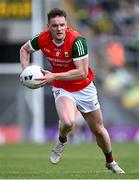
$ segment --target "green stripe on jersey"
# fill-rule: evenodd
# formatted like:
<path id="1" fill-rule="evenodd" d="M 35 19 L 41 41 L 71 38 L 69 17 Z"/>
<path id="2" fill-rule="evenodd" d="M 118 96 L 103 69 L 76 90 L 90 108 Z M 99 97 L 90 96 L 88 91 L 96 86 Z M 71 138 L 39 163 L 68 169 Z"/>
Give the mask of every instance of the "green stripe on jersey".
<path id="1" fill-rule="evenodd" d="M 32 48 L 35 50 L 39 50 L 40 49 L 38 44 L 38 40 L 39 34 L 38 34 L 35 36 L 30 40 Z"/>
<path id="2" fill-rule="evenodd" d="M 74 42 L 72 49 L 73 57 L 72 58 L 74 59 L 85 56 L 88 54 L 88 50 L 87 43 L 86 39 L 82 37 L 78 37 Z"/>

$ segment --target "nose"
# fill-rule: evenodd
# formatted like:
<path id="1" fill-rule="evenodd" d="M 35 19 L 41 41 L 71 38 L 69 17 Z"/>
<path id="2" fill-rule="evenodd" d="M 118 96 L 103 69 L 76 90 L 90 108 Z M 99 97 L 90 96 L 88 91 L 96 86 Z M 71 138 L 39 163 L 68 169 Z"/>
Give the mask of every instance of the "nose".
<path id="1" fill-rule="evenodd" d="M 61 30 L 61 26 L 57 26 L 57 30 L 60 31 Z"/>

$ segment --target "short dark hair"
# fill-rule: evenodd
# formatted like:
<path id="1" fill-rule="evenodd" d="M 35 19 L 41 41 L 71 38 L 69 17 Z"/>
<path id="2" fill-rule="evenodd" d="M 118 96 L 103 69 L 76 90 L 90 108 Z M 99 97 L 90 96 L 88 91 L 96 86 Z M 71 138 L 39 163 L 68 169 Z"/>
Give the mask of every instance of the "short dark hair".
<path id="1" fill-rule="evenodd" d="M 57 16 L 64 17 L 65 17 L 66 19 L 67 15 L 65 11 L 58 8 L 56 8 L 52 9 L 47 15 L 48 21 L 49 24 L 51 18 L 53 18 Z"/>

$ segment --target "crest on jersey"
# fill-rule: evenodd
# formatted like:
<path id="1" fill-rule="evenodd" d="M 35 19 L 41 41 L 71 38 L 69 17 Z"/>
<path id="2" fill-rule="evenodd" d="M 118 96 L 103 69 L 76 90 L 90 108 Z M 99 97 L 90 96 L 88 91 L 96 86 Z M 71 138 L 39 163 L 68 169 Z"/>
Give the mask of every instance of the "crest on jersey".
<path id="1" fill-rule="evenodd" d="M 64 53 L 65 57 L 69 57 L 69 54 L 66 50 Z"/>

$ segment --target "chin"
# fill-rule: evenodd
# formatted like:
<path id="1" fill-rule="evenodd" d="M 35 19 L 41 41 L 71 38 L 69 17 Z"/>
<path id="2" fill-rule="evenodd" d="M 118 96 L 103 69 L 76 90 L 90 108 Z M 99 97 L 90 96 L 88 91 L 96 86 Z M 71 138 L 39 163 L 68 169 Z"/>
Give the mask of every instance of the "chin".
<path id="1" fill-rule="evenodd" d="M 57 41 L 61 42 L 65 39 L 63 37 L 61 38 L 57 38 Z"/>
<path id="2" fill-rule="evenodd" d="M 57 36 L 58 41 L 59 40 L 63 40 L 64 36 L 62 34 L 61 36 Z"/>

